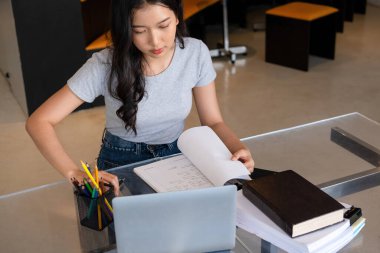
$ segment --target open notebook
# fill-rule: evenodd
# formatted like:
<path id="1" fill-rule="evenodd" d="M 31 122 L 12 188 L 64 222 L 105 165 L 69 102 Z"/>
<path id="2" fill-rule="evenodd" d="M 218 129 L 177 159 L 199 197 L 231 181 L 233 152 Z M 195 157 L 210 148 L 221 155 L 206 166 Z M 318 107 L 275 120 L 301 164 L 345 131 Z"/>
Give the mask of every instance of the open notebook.
<path id="1" fill-rule="evenodd" d="M 249 179 L 249 172 L 241 162 L 231 160 L 232 154 L 215 133 L 209 127 L 203 126 L 189 129 L 183 132 L 178 140 L 178 147 L 184 155 L 177 156 L 136 168 L 133 171 L 157 192 L 166 192 L 220 186 L 224 185 L 228 180 L 236 178 Z"/>

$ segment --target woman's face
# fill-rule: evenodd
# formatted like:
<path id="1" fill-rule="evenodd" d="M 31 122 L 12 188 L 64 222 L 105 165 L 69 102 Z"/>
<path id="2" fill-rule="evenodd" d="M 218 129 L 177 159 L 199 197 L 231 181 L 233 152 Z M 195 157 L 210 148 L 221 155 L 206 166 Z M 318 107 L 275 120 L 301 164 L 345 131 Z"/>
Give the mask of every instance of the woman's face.
<path id="1" fill-rule="evenodd" d="M 145 4 L 142 8 L 135 10 L 132 22 L 133 44 L 143 53 L 145 57 L 156 58 L 163 57 L 173 50 L 175 42 L 176 27 L 178 23 L 178 20 L 172 10 L 159 4 L 149 5 L 151 4 Z"/>

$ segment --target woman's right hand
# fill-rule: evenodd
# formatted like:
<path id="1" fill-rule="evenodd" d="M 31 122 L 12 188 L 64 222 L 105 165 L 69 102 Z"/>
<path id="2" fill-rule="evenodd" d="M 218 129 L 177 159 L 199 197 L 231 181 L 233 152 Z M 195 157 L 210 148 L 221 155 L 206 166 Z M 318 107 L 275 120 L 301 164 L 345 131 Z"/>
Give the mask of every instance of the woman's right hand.
<path id="1" fill-rule="evenodd" d="M 120 193 L 120 189 L 119 185 L 118 178 L 117 176 L 112 174 L 105 171 L 99 171 L 99 182 L 107 183 L 112 185 L 114 189 L 115 196 L 118 196 Z M 78 181 L 82 186 L 84 179 L 91 184 L 92 188 L 94 185 L 91 180 L 85 172 L 79 169 L 75 169 L 77 170 L 70 171 L 68 174 L 69 180 L 70 178 L 71 183 L 74 183 L 74 181 Z M 94 172 L 92 175 L 94 179 L 95 177 Z"/>

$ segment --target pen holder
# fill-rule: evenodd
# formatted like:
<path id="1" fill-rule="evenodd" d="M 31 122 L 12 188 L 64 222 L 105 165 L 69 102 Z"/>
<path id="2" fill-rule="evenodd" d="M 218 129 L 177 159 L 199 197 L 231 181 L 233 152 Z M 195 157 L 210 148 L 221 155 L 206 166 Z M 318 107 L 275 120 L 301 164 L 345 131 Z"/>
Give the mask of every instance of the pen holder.
<path id="1" fill-rule="evenodd" d="M 75 193 L 78 207 L 78 212 L 81 225 L 89 228 L 95 230 L 100 231 L 102 230 L 113 222 L 112 200 L 115 196 L 114 193 L 113 188 L 111 188 L 101 196 L 91 197 L 77 191 L 73 192 Z"/>

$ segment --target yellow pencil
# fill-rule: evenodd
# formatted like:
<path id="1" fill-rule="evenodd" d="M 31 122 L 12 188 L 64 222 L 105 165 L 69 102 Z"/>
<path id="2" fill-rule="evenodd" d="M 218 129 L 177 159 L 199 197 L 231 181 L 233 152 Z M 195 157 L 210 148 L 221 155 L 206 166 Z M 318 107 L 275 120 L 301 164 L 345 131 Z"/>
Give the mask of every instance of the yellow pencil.
<path id="1" fill-rule="evenodd" d="M 99 191 L 99 195 L 102 196 L 102 192 L 98 184 L 95 180 L 85 164 L 83 163 L 85 162 L 81 161 L 81 164 L 84 170 L 92 182 L 98 190 Z"/>
<path id="2" fill-rule="evenodd" d="M 113 209 L 109 202 L 108 201 L 106 197 L 104 197 L 105 203 L 111 212 L 113 213 Z"/>

